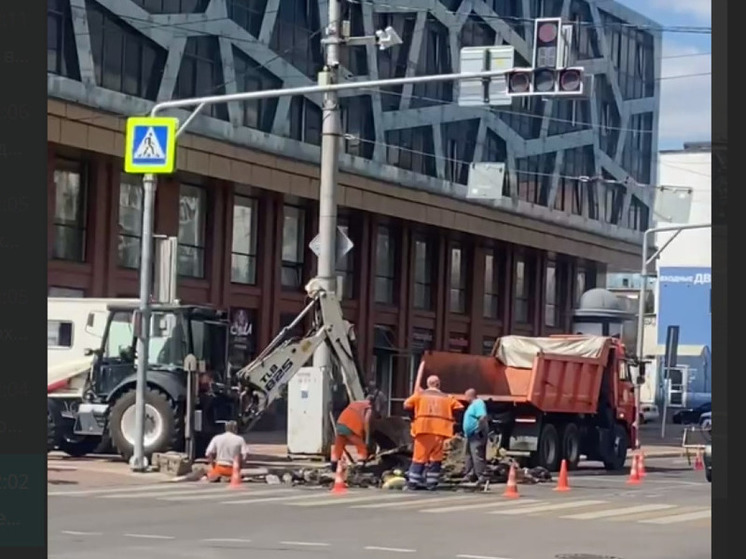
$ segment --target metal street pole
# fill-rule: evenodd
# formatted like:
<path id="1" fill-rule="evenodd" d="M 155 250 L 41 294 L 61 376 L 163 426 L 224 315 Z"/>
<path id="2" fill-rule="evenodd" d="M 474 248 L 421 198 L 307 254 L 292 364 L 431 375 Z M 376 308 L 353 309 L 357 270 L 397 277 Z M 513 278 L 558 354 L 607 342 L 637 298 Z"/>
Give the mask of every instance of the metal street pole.
<path id="1" fill-rule="evenodd" d="M 146 413 L 145 399 L 150 330 L 150 300 L 152 280 L 152 260 L 155 195 L 157 180 L 154 174 L 145 174 L 143 178 L 143 213 L 139 291 L 140 331 L 137 342 L 137 363 L 135 417 L 135 434 L 134 451 L 130 464 L 133 471 L 142 472 L 147 469 L 144 450 L 145 417 Z"/>
<path id="2" fill-rule="evenodd" d="M 336 293 L 336 242 L 337 220 L 337 182 L 340 139 L 342 134 L 339 110 L 339 99 L 337 91 L 328 91 L 323 99 L 319 203 L 319 232 L 318 277 L 322 286 L 330 293 Z M 325 66 L 318 76 L 318 86 L 324 86 L 338 83 L 341 8 L 340 0 L 328 0 L 328 24 L 325 45 Z M 331 354 L 326 344 L 322 344 L 314 354 L 313 365 L 321 371 L 324 407 L 328 408 L 328 382 L 332 369 Z M 324 444 L 326 444 L 326 428 L 323 428 Z M 328 414 L 324 413 L 321 417 L 326 418 Z"/>
<path id="3" fill-rule="evenodd" d="M 675 225 L 652 228 L 645 231 L 643 237 L 640 278 L 640 286 L 638 296 L 638 306 L 636 352 L 638 363 L 638 378 L 644 367 L 643 363 L 645 299 L 646 295 L 648 275 L 648 268 L 670 244 L 681 231 L 706 228 L 711 227 L 711 224 L 691 224 L 689 225 Z M 675 232 L 652 256 L 648 257 L 648 245 L 650 236 L 662 232 Z M 636 416 L 634 420 L 636 436 L 635 448 L 640 448 L 639 429 L 640 425 L 639 421 L 641 396 L 641 386 L 635 378 L 635 402 Z"/>

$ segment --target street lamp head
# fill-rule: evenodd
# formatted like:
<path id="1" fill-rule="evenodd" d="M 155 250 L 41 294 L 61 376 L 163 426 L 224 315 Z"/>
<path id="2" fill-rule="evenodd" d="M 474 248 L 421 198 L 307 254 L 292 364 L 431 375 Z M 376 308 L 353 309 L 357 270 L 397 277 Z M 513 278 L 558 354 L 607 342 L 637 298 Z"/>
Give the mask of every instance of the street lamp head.
<path id="1" fill-rule="evenodd" d="M 404 42 L 391 25 L 382 30 L 377 30 L 375 34 L 378 41 L 379 50 L 385 50 L 395 46 L 400 45 Z"/>

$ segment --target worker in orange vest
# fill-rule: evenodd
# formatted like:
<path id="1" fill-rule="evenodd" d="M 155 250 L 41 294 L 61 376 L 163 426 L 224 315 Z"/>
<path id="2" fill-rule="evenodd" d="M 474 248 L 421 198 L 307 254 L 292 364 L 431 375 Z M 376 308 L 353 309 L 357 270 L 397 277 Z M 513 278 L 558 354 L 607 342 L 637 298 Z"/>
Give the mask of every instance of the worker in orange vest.
<path id="1" fill-rule="evenodd" d="M 421 381 L 424 370 L 424 362 L 421 362 L 413 394 L 404 402 L 403 407 L 414 411 L 414 419 L 412 423 L 412 435 L 414 439 L 412 462 L 408 474 L 408 484 L 410 489 L 418 489 L 422 487 L 431 490 L 436 489 L 439 483 L 444 452 L 444 442 L 453 436 L 454 412 L 463 409 L 463 405 L 451 396 L 440 391 L 440 379 L 434 375 L 428 376 L 425 391 L 421 387 Z"/>
<path id="2" fill-rule="evenodd" d="M 331 454 L 331 469 L 336 470 L 338 462 L 348 445 L 355 446 L 359 459 L 365 462 L 369 459 L 368 448 L 370 444 L 370 420 L 374 413 L 373 406 L 375 395 L 371 394 L 364 400 L 351 402 L 341 413 L 336 424 L 336 435 Z"/>

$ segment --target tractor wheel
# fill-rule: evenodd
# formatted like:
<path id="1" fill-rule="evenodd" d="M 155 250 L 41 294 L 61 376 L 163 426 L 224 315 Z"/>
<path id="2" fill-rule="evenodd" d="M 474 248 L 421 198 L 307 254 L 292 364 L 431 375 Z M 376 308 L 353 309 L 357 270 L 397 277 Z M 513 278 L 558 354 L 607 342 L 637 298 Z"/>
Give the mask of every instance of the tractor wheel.
<path id="1" fill-rule="evenodd" d="M 172 450 L 181 450 L 184 440 L 184 419 L 177 406 L 166 394 L 156 389 L 148 388 L 145 394 L 145 422 L 144 453 L 147 458 L 156 452 L 164 452 Z M 135 404 L 136 398 L 134 389 L 121 395 L 114 403 L 111 409 L 109 419 L 109 432 L 112 443 L 123 458 L 129 460 L 134 453 L 135 436 Z"/>

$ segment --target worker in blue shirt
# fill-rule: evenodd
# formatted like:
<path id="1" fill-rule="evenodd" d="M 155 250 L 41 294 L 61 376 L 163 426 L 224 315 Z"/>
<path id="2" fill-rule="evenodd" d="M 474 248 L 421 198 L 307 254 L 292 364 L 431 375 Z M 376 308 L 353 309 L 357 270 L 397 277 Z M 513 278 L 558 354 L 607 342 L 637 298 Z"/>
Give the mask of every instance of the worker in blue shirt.
<path id="1" fill-rule="evenodd" d="M 465 481 L 481 483 L 485 482 L 487 437 L 488 433 L 488 417 L 485 403 L 477 397 L 476 389 L 470 388 L 464 393 L 468 406 L 463 417 L 463 431 L 466 442 Z"/>

